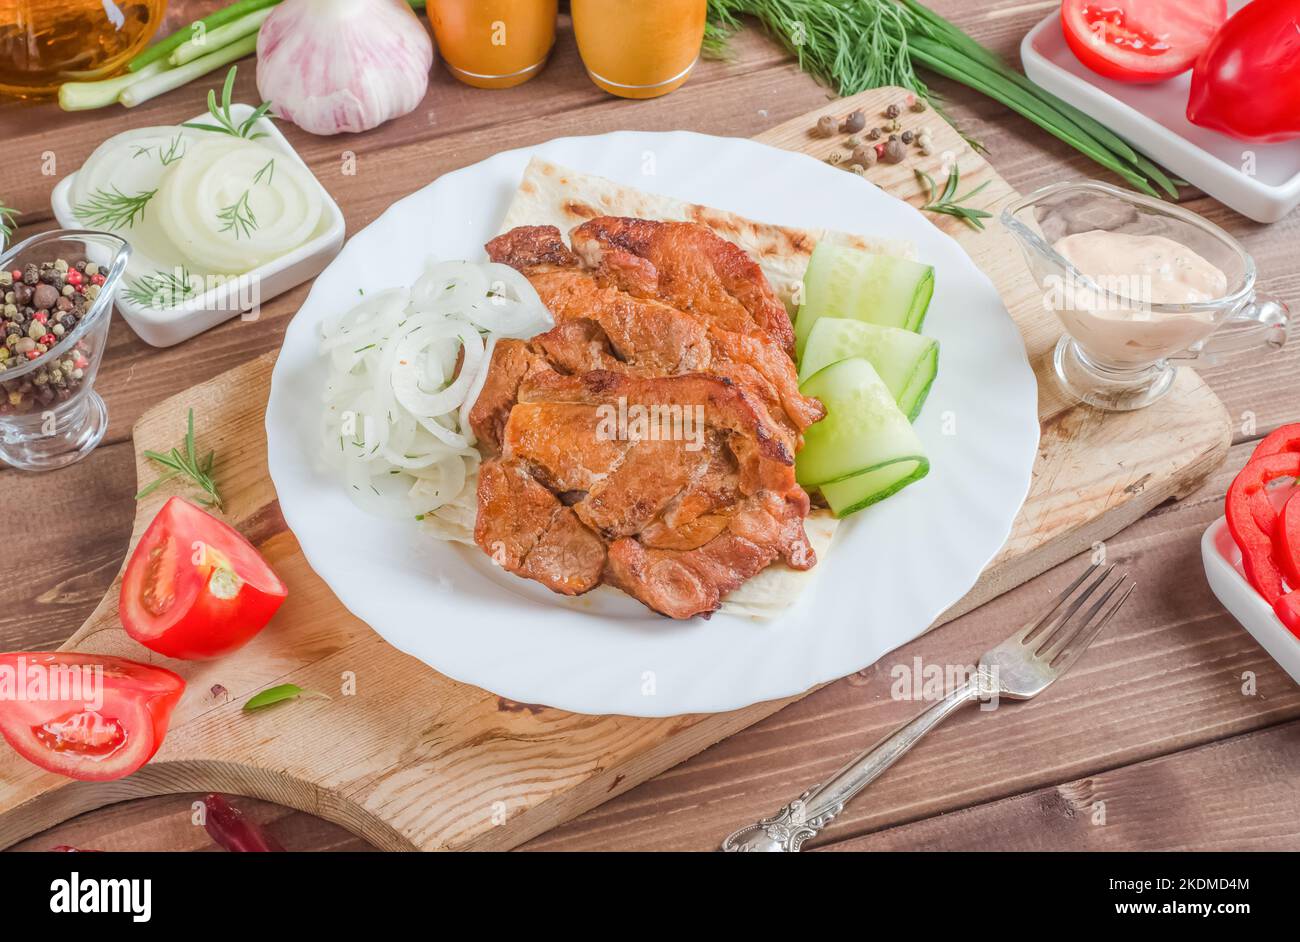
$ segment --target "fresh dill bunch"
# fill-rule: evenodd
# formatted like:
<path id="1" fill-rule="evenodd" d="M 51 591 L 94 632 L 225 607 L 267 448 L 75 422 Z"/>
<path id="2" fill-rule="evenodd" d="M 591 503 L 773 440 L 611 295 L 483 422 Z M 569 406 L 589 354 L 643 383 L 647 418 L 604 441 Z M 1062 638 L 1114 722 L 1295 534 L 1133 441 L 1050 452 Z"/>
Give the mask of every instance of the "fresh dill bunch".
<path id="1" fill-rule="evenodd" d="M 933 96 L 914 70 L 908 46 L 908 30 L 915 28 L 915 15 L 893 0 L 709 0 L 709 21 L 706 26 L 705 51 L 715 57 L 724 57 L 727 39 L 742 26 L 741 16 L 751 15 L 786 48 L 797 57 L 800 68 L 835 88 L 842 97 L 883 86 L 900 86 L 928 99 Z"/>

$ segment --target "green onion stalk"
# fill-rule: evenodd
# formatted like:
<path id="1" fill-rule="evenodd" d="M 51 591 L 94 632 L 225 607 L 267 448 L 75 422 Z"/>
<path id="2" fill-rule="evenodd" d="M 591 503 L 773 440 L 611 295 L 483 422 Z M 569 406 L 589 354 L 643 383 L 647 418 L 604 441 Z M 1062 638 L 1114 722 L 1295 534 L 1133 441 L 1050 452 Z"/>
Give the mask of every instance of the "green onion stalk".
<path id="1" fill-rule="evenodd" d="M 706 53 L 725 57 L 728 38 L 740 27 L 743 14 L 754 17 L 797 57 L 800 67 L 846 96 L 884 85 L 902 86 L 942 109 L 937 97 L 914 71 L 918 65 L 1000 102 L 1111 171 L 1142 192 L 1158 196 L 1157 187 L 1176 199 L 1176 186 L 1161 169 L 1096 120 L 1035 85 L 996 54 L 916 0 L 710 0 L 705 40 Z"/>
<path id="2" fill-rule="evenodd" d="M 150 46 L 130 61 L 125 74 L 100 81 L 64 83 L 59 89 L 59 103 L 64 110 L 77 111 L 105 107 L 116 102 L 132 108 L 255 52 L 258 30 L 281 0 L 238 0 L 179 30 Z M 414 10 L 424 10 L 427 0 L 406 0 Z"/>

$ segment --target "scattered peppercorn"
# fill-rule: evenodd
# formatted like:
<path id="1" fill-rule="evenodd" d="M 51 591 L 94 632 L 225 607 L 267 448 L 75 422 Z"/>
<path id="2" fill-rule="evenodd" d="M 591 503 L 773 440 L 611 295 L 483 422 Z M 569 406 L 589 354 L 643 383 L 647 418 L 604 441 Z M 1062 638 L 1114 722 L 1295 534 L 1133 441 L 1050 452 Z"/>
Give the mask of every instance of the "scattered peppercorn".
<path id="1" fill-rule="evenodd" d="M 921 113 L 927 110 L 927 106 L 926 101 L 922 98 L 915 98 L 910 105 L 910 110 L 915 113 Z"/>
<path id="2" fill-rule="evenodd" d="M 901 111 L 897 104 L 891 104 L 885 109 L 884 116 L 890 119 L 895 119 L 900 115 Z"/>
<path id="3" fill-rule="evenodd" d="M 909 130 L 902 132 L 901 139 L 904 144 L 911 144 L 913 140 L 913 132 Z"/>
<path id="4" fill-rule="evenodd" d="M 875 147 L 866 145 L 861 145 L 854 149 L 850 158 L 850 163 L 857 166 L 865 168 L 877 164 L 878 156 Z"/>
<path id="5" fill-rule="evenodd" d="M 882 133 L 880 128 L 876 127 L 871 129 L 867 134 L 867 138 L 872 141 L 875 141 L 879 139 Z"/>
<path id="6" fill-rule="evenodd" d="M 884 146 L 884 151 L 880 158 L 888 163 L 895 164 L 900 162 L 906 157 L 906 146 L 900 141 L 892 137 Z"/>
<path id="7" fill-rule="evenodd" d="M 855 110 L 845 118 L 840 126 L 840 130 L 845 133 L 855 133 L 861 130 L 865 127 L 866 121 L 864 113 L 860 110 Z"/>
<path id="8" fill-rule="evenodd" d="M 818 121 L 815 130 L 818 135 L 824 137 L 829 137 L 835 133 L 837 126 L 835 119 L 829 115 L 824 115 Z"/>

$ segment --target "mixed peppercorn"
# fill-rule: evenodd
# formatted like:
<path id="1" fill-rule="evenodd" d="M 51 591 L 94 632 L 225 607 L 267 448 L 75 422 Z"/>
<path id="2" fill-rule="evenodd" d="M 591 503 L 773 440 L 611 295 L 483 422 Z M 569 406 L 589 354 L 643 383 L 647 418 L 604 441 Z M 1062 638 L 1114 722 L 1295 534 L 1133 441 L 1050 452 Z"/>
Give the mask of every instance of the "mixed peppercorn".
<path id="1" fill-rule="evenodd" d="M 909 94 L 902 104 L 890 104 L 881 115 L 887 120 L 884 125 L 866 130 L 866 115 L 860 110 L 854 111 L 838 121 L 831 115 L 821 116 L 813 133 L 822 137 L 834 137 L 837 133 L 847 135 L 843 149 L 834 149 L 826 159 L 833 165 L 841 165 L 861 175 L 870 167 L 878 163 L 900 163 L 906 158 L 908 146 L 915 144 L 921 154 L 927 156 L 933 153 L 934 146 L 930 130 L 924 127 L 916 131 L 902 129 L 901 118 L 904 109 L 917 113 L 925 111 L 927 107 L 924 100 Z"/>
<path id="2" fill-rule="evenodd" d="M 59 356 L 6 382 L 5 376 L 41 357 L 68 335 L 86 315 L 98 295 L 105 278 L 96 264 L 80 261 L 70 264 L 64 258 L 41 264 L 27 264 L 21 269 L 0 272 L 0 288 L 4 302 L 0 312 L 0 328 L 3 332 L 3 343 L 0 347 L 0 415 L 32 411 L 69 398 L 80 385 L 89 364 L 88 349 L 83 339 Z"/>

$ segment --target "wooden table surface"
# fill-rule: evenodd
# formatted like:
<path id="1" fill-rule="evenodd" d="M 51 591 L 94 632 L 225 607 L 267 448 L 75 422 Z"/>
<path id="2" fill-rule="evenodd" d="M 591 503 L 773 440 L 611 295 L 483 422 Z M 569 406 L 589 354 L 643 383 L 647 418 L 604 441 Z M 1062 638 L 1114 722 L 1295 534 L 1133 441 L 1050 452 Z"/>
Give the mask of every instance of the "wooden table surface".
<path id="1" fill-rule="evenodd" d="M 1131 602 L 1067 678 L 1032 703 L 957 715 L 849 807 L 813 846 L 828 849 L 1300 849 L 1300 690 L 1211 596 L 1201 569 L 1198 538 L 1220 511 L 1225 490 L 1258 439 L 1283 422 L 1300 419 L 1300 343 L 1269 358 L 1248 358 L 1201 370 L 1237 424 L 1229 462 L 1196 494 L 1157 510 L 1108 542 L 1108 556 L 1125 561 L 1141 586 Z M 830 93 L 796 69 L 791 57 L 753 28 L 736 39 L 731 62 L 705 62 L 684 88 L 658 101 L 626 102 L 602 94 L 584 76 L 565 20 L 556 52 L 542 76 L 513 91 L 489 92 L 465 88 L 436 67 L 427 99 L 418 110 L 367 135 L 320 139 L 286 125 L 285 132 L 345 211 L 349 233 L 358 231 L 397 198 L 445 173 L 506 149 L 565 135 L 632 129 L 684 129 L 748 137 L 824 103 Z M 1048 573 L 837 682 L 526 846 L 532 850 L 711 849 L 730 829 L 774 810 L 917 711 L 918 704 L 890 696 L 896 666 L 966 664 L 1036 610 L 1079 569 L 1077 561 Z M 110 408 L 110 429 L 100 449 L 72 468 L 37 476 L 0 468 L 0 505 L 6 517 L 31 513 L 43 521 L 38 544 L 0 551 L 0 577 L 8 603 L 0 611 L 0 650 L 53 649 L 83 622 L 112 580 L 128 546 L 136 482 L 129 437 L 133 421 L 157 401 L 279 345 L 286 323 L 308 292 L 305 285 L 269 303 L 255 323 L 235 320 L 169 350 L 151 349 L 116 318 L 98 385 Z M 0 103 L 0 198 L 24 212 L 19 237 L 50 227 L 49 191 L 105 137 L 126 127 L 172 123 L 202 112 L 209 81 L 200 81 L 131 112 L 116 108 L 70 117 L 49 104 Z M 994 102 L 945 81 L 934 80 L 958 126 L 985 145 L 995 169 L 1021 192 L 1064 179 L 1109 178 L 1100 168 Z M 191 824 L 189 795 L 134 801 L 99 810 L 23 842 L 18 849 L 41 850 L 60 844 L 106 849 L 214 849 L 202 829 Z M 1235 234 L 1258 260 L 1262 287 L 1300 308 L 1300 215 L 1263 227 L 1192 191 L 1183 203 Z M 931 0 L 931 5 L 991 48 L 1014 58 L 1022 35 L 1057 4 L 1053 2 Z M 294 850 L 364 849 L 367 845 L 340 828 L 300 812 L 242 798 L 235 800 Z M 173 0 L 170 19 L 177 25 L 220 4 Z M 242 62 L 236 100 L 255 101 L 252 59 Z M 356 175 L 343 173 L 348 155 L 356 157 Z"/>

